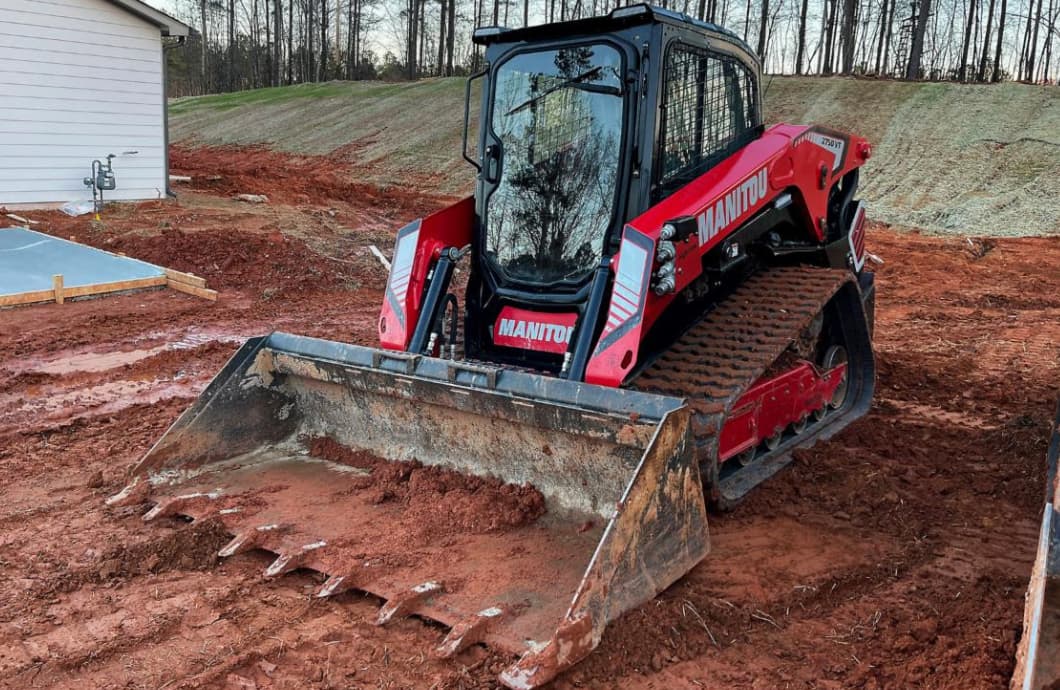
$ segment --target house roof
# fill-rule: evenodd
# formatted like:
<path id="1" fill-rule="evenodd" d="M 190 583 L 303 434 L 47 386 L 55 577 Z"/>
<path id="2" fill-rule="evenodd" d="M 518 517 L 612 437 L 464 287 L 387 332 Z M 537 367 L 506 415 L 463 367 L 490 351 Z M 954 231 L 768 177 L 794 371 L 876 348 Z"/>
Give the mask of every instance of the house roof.
<path id="1" fill-rule="evenodd" d="M 163 36 L 186 37 L 190 31 L 190 27 L 182 22 L 169 15 L 154 8 L 139 0 L 108 0 L 112 4 L 124 9 L 146 21 L 159 27 Z"/>

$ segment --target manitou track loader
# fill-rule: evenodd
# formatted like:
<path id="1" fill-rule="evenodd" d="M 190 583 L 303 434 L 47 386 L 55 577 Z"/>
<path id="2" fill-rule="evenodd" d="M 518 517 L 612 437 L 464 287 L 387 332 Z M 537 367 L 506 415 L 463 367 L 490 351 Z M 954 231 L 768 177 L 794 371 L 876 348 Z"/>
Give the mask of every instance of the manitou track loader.
<path id="1" fill-rule="evenodd" d="M 474 33 L 488 64 L 467 83 L 482 80 L 477 155 L 465 155 L 478 171 L 474 195 L 399 230 L 378 325 L 380 349 L 277 333 L 248 341 L 191 407 L 144 457 L 115 503 L 152 501 L 147 520 L 163 515 L 220 519 L 235 536 L 222 555 L 260 547 L 278 554 L 267 576 L 305 567 L 328 575 L 320 595 L 354 589 L 384 598 L 378 622 L 413 613 L 449 627 L 437 653 L 449 656 L 478 641 L 520 657 L 500 677 L 511 688 L 537 687 L 592 652 L 609 621 L 667 588 L 708 554 L 707 506 L 726 507 L 787 463 L 792 449 L 833 434 L 867 410 L 875 383 L 871 339 L 873 275 L 863 271 L 865 212 L 856 195 L 859 168 L 871 154 L 865 140 L 818 127 L 762 124 L 760 63 L 745 43 L 722 28 L 654 7 L 636 4 L 596 18 L 512 30 L 492 27 Z M 359 490 L 369 468 L 314 455 L 312 440 L 323 438 L 356 451 L 537 487 L 547 512 L 528 525 L 423 538 L 424 514 Z"/>

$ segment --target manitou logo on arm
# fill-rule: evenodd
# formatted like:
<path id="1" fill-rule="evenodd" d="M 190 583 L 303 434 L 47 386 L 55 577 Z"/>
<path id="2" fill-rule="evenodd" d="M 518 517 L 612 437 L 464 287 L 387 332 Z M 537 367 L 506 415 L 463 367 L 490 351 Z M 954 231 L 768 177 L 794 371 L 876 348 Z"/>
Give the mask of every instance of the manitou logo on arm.
<path id="1" fill-rule="evenodd" d="M 761 200 L 765 198 L 768 188 L 767 171 L 764 167 L 756 173 L 735 186 L 726 194 L 704 210 L 697 218 L 698 234 L 700 245 L 704 246 L 740 219 Z"/>

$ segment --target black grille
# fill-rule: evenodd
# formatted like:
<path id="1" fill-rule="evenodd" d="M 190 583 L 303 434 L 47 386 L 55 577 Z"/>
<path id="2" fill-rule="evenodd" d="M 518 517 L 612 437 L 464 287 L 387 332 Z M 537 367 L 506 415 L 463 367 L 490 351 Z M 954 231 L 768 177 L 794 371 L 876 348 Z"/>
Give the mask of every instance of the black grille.
<path id="1" fill-rule="evenodd" d="M 656 168 L 656 199 L 663 198 L 696 177 L 740 146 L 755 132 L 757 125 L 753 78 L 743 66 L 734 59 L 685 44 L 675 44 L 668 49 L 664 69 L 663 92 L 663 115 L 659 162 Z"/>

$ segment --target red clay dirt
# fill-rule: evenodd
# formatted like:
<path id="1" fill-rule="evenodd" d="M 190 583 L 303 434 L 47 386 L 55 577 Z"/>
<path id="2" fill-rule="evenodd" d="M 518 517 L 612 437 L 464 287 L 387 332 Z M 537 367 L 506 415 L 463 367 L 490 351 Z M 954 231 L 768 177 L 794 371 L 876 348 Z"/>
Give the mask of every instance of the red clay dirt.
<path id="1" fill-rule="evenodd" d="M 420 526 L 414 530 L 394 530 L 404 535 L 415 532 L 419 537 L 436 538 L 455 533 L 503 532 L 532 523 L 545 513 L 545 501 L 540 491 L 529 485 L 515 485 L 492 478 L 478 477 L 435 466 L 424 466 L 417 461 L 388 461 L 361 450 L 350 449 L 326 436 L 306 440 L 311 456 L 370 471 L 368 475 L 360 479 L 356 488 L 367 495 L 374 504 L 394 502 L 401 505 L 403 522 Z"/>
<path id="2" fill-rule="evenodd" d="M 304 570 L 273 580 L 260 576 L 272 557 L 258 551 L 218 561 L 215 551 L 227 537 L 215 526 L 166 518 L 143 524 L 143 507 L 105 508 L 104 499 L 124 484 L 126 472 L 192 400 L 243 338 L 275 329 L 372 344 L 385 272 L 364 246 L 373 243 L 389 253 L 393 230 L 442 201 L 396 203 L 383 209 L 365 207 L 391 192 L 348 194 L 322 184 L 299 199 L 274 186 L 275 160 L 238 151 L 174 152 L 182 172 L 234 176 L 178 200 L 109 208 L 101 225 L 52 212 L 31 214 L 41 230 L 204 276 L 221 294 L 216 304 L 167 290 L 0 311 L 0 484 L 0 688 L 490 688 L 511 658 L 477 646 L 446 662 L 429 655 L 447 631 L 415 617 L 375 628 L 379 600 L 354 593 L 314 600 L 322 576 Z M 797 461 L 729 514 L 711 517 L 712 555 L 662 595 L 610 625 L 599 650 L 555 683 L 557 688 L 1002 688 L 1010 676 L 1042 504 L 1045 444 L 1060 375 L 1060 241 L 1053 239 L 974 239 L 933 237 L 874 225 L 869 248 L 879 256 L 877 330 L 879 385 L 872 413 L 832 440 L 798 454 Z M 231 192 L 269 193 L 270 204 L 246 205 L 226 198 Z M 308 160 L 279 166 L 294 175 L 335 162 Z"/>

